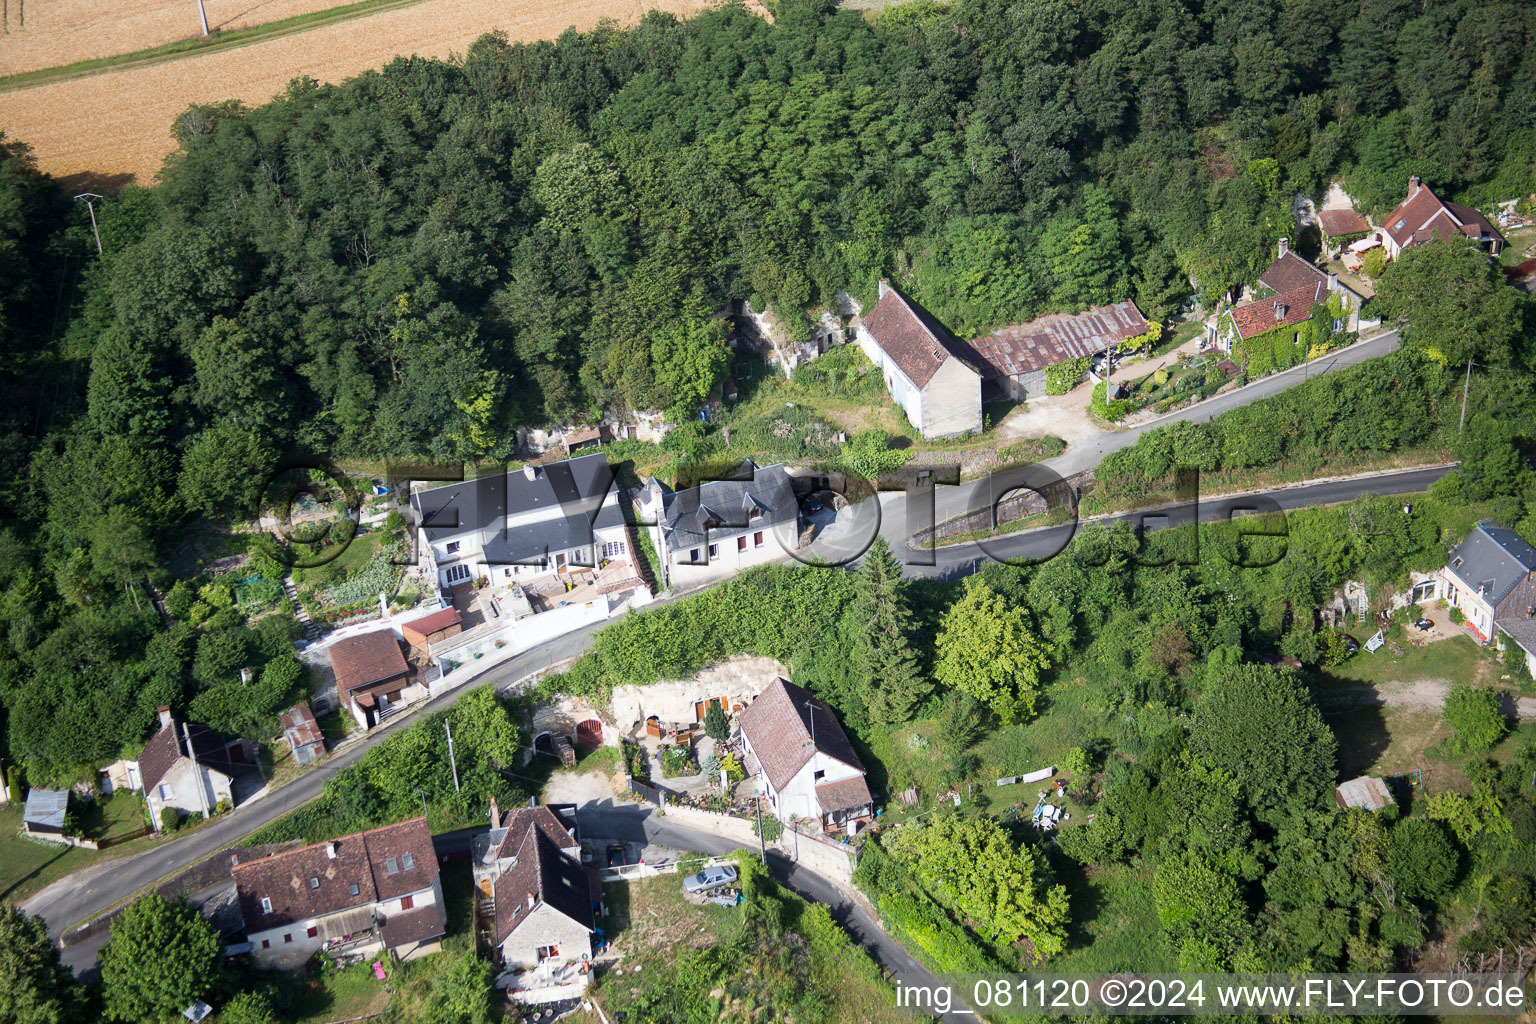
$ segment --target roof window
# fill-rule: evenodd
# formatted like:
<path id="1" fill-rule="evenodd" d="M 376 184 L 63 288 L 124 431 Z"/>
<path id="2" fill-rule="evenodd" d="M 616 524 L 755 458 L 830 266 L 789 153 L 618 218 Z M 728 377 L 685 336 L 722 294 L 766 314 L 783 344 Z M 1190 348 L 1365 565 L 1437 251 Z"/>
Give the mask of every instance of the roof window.
<path id="1" fill-rule="evenodd" d="M 312 876 L 309 881 L 311 890 L 319 889 L 319 881 L 318 877 Z"/>
<path id="2" fill-rule="evenodd" d="M 399 869 L 396 857 L 388 857 L 385 862 L 386 875 L 392 875 L 398 873 Z"/>
<path id="3" fill-rule="evenodd" d="M 406 851 L 401 858 L 401 862 L 403 870 L 409 870 L 415 867 L 414 857 L 412 853 Z"/>

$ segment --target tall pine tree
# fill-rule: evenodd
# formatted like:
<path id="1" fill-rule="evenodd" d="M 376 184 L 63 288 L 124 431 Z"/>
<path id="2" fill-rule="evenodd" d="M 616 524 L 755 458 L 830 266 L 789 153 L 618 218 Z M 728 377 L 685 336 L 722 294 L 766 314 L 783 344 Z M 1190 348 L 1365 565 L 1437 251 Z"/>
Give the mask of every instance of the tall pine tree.
<path id="1" fill-rule="evenodd" d="M 931 690 L 930 684 L 922 677 L 908 639 L 912 616 L 906 602 L 900 565 L 883 538 L 877 537 L 865 556 L 860 569 L 855 615 L 861 626 L 855 642 L 854 660 L 865 681 L 868 713 L 874 721 L 891 724 L 907 721 L 917 705 Z"/>

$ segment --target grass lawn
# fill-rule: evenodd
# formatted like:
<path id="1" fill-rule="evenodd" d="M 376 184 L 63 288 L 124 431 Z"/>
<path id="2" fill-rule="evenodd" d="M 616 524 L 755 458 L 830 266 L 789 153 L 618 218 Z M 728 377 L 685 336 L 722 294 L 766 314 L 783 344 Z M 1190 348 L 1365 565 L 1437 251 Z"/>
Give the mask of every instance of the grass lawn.
<path id="1" fill-rule="evenodd" d="M 1109 973 L 1127 970 L 1146 972 L 1174 971 L 1175 965 L 1171 953 L 1166 948 L 1157 918 L 1150 870 L 1119 864 L 1064 878 L 1069 887 L 1071 912 L 1068 950 L 1041 968 L 1048 973 Z"/>
<path id="2" fill-rule="evenodd" d="M 1406 639 L 1395 642 L 1403 649 L 1402 655 L 1392 653 L 1386 645 L 1373 654 L 1362 650 L 1342 665 L 1324 670 L 1324 685 L 1377 685 L 1408 682 L 1431 678 L 1470 683 L 1487 671 L 1486 665 L 1494 664 L 1492 656 L 1469 637 L 1462 635 L 1419 646 L 1408 645 Z M 1363 643 L 1374 631 L 1358 628 L 1351 633 Z"/>
<path id="3" fill-rule="evenodd" d="M 19 805 L 7 805 L 0 809 L 0 899 L 16 904 L 55 881 L 73 872 L 141 850 L 153 841 L 148 837 L 128 840 L 99 851 L 70 847 L 28 838 L 21 834 L 23 808 Z M 124 840 L 144 827 L 137 794 L 120 792 L 79 813 L 77 829 L 86 837 L 98 841 Z"/>
<path id="4" fill-rule="evenodd" d="M 336 583 L 348 576 L 363 569 L 379 549 L 383 536 L 381 530 L 356 536 L 336 558 L 322 565 L 309 568 L 294 569 L 293 576 L 296 585 L 308 582 Z"/>

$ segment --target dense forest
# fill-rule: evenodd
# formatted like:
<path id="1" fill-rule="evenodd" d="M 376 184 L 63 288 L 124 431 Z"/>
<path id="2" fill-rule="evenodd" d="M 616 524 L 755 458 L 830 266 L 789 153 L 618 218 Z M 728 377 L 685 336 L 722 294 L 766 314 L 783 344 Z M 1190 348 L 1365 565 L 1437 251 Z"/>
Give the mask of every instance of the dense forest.
<path id="1" fill-rule="evenodd" d="M 1485 204 L 1536 188 L 1536 9 L 1525 3 L 1284 0 L 906 3 L 871 18 L 821 2 L 782 2 L 770 22 L 731 4 L 686 22 L 653 13 L 627 32 L 608 27 L 528 46 L 488 34 L 455 63 L 404 58 L 338 86 L 299 80 L 263 107 L 197 106 L 173 125 L 179 146 L 151 188 L 127 188 L 99 204 L 100 256 L 83 211 L 30 165 L 23 139 L 0 142 L 0 424 L 0 627 L 0 696 L 7 710 L 8 762 L 25 761 L 40 781 L 77 778 L 147 736 L 157 703 L 230 707 L 215 691 L 241 666 L 272 667 L 271 697 L 295 681 L 275 625 L 262 634 L 209 593 L 209 619 L 168 629 L 135 583 L 148 575 L 167 591 L 178 575 L 162 567 L 202 518 L 228 516 L 279 452 L 301 451 L 341 458 L 507 456 L 515 427 L 593 418 L 603 410 L 654 408 L 689 417 L 725 372 L 721 305 L 746 298 L 800 333 L 840 289 L 867 300 L 881 275 L 898 280 L 958 333 L 1041 312 L 1130 297 L 1154 320 L 1252 279 L 1292 227 L 1291 199 L 1342 179 L 1366 209 L 1388 210 L 1415 173 L 1444 193 Z M 1521 368 L 1530 351 L 1508 339 L 1484 360 Z M 1455 384 L 1440 372 L 1432 380 L 1440 402 Z"/>

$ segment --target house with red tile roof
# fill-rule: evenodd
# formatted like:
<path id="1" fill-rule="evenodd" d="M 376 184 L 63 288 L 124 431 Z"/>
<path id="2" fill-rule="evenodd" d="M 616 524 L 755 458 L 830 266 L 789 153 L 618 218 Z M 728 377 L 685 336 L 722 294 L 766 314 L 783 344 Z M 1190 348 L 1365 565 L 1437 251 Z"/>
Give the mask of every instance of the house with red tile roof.
<path id="1" fill-rule="evenodd" d="M 780 820 L 809 819 L 818 822 L 824 831 L 844 829 L 851 835 L 872 817 L 872 799 L 865 780 L 866 771 L 831 708 L 808 691 L 781 678 L 768 685 L 739 715 L 739 724 L 750 765 L 755 765 L 762 789 Z"/>
<path id="2" fill-rule="evenodd" d="M 1375 235 L 1385 248 L 1389 259 L 1396 259 L 1404 249 L 1439 239 L 1467 238 L 1490 256 L 1498 256 L 1506 243 L 1504 238 L 1484 216 L 1474 208 L 1440 199 L 1417 175 L 1410 177 L 1407 196 L 1382 222 Z"/>
<path id="3" fill-rule="evenodd" d="M 338 699 L 354 716 L 362 728 L 367 729 L 374 726 L 393 709 L 407 701 L 410 669 L 402 653 L 399 642 L 393 630 L 387 628 L 336 640 L 327 650 L 334 676 Z"/>
<path id="4" fill-rule="evenodd" d="M 591 936 L 595 923 L 594 911 L 601 899 L 600 884 L 595 890 L 581 859 L 574 805 L 541 805 L 513 808 L 501 816 L 493 799 L 491 807 L 491 830 L 475 838 L 473 874 L 482 899 L 490 899 L 496 960 L 522 1002 L 537 1002 L 540 990 L 570 993 L 583 986 L 592 952 Z"/>
<path id="5" fill-rule="evenodd" d="M 254 959 L 263 964 L 287 967 L 300 965 L 317 952 L 370 954 L 382 949 L 404 959 L 436 951 L 447 927 L 437 858 L 424 816 L 408 821 L 246 861 L 237 850 L 231 857 L 237 898 Z"/>
<path id="6" fill-rule="evenodd" d="M 936 319 L 882 279 L 877 305 L 861 318 L 854 335 L 859 345 L 881 374 L 892 397 L 924 439 L 946 438 L 976 433 L 982 429 L 981 378 L 962 346 L 958 345 Z"/>
<path id="7" fill-rule="evenodd" d="M 1340 282 L 1337 273 L 1322 270 L 1289 249 L 1289 240 L 1281 237 L 1277 246 L 1277 257 L 1259 276 L 1254 288 L 1244 291 L 1251 299 L 1214 314 L 1207 322 L 1207 341 L 1214 346 L 1230 354 L 1239 341 L 1285 326 L 1298 327 L 1311 317 L 1313 308 L 1332 301 L 1336 315 L 1332 331 L 1358 330 L 1363 297 Z"/>

